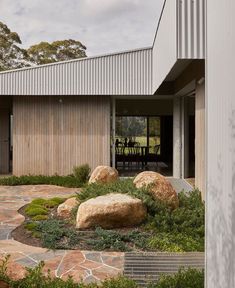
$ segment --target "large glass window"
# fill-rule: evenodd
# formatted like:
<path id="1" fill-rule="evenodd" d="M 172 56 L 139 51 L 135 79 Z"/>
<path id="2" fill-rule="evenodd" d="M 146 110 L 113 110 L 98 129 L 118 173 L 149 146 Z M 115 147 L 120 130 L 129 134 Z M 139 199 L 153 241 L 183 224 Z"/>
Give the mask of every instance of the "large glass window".
<path id="1" fill-rule="evenodd" d="M 121 143 L 125 145 L 131 144 L 133 143 L 137 143 L 141 146 L 149 146 L 149 153 L 155 153 L 155 149 L 156 145 L 161 145 L 161 134 L 160 136 L 161 124 L 160 117 L 133 116 L 116 116 L 116 137 L 115 142 L 116 144 Z M 160 154 L 160 148 L 157 153 Z"/>
<path id="2" fill-rule="evenodd" d="M 149 129 L 148 138 L 149 151 L 150 153 L 154 153 L 154 147 L 161 144 L 161 133 L 160 135 L 161 128 L 161 124 L 160 117 L 148 117 L 148 125 Z M 160 153 L 160 146 L 159 146 L 158 153 L 159 155 Z"/>

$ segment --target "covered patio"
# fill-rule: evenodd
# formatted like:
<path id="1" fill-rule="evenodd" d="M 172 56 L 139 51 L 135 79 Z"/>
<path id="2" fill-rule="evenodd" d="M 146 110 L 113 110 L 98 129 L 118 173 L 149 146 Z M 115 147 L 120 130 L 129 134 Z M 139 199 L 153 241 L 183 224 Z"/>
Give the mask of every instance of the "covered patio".
<path id="1" fill-rule="evenodd" d="M 116 167 L 121 176 L 134 176 L 137 172 L 148 170 L 157 171 L 167 176 L 172 176 L 173 174 L 172 168 L 173 150 L 173 101 L 171 97 L 149 97 L 145 96 L 144 98 L 128 98 L 130 99 L 117 98 L 113 99 L 113 104 L 112 125 L 113 129 L 111 137 L 112 149 L 112 165 Z"/>

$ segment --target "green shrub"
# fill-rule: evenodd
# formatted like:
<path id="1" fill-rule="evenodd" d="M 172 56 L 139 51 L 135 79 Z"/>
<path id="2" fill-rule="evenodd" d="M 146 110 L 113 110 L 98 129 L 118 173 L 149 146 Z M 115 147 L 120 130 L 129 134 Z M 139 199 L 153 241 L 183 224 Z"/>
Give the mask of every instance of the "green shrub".
<path id="1" fill-rule="evenodd" d="M 43 184 L 50 185 L 54 185 L 66 187 L 71 187 L 76 188 L 81 187 L 85 184 L 82 182 L 77 178 L 72 175 L 64 176 L 55 175 L 51 176 L 39 175 L 25 175 L 23 176 L 18 176 L 20 177 L 15 176 L 11 176 L 0 178 L 0 185 L 12 186 L 23 185 L 38 185 Z"/>
<path id="2" fill-rule="evenodd" d="M 126 278 L 122 276 L 121 276 L 118 278 L 105 280 L 100 287 L 101 288 L 138 288 L 138 285 L 133 280 Z"/>
<path id="3" fill-rule="evenodd" d="M 149 231 L 153 231 L 154 236 L 149 239 L 149 248 L 152 249 L 162 251 L 170 251 L 174 252 L 181 251 L 204 251 L 205 210 L 205 206 L 203 202 L 201 202 L 201 196 L 199 191 L 196 190 L 189 193 L 179 193 L 179 208 L 172 211 L 165 209 L 159 209 L 155 215 L 149 218 L 145 228 Z"/>
<path id="4" fill-rule="evenodd" d="M 46 199 L 40 198 L 34 199 L 30 204 L 29 203 L 25 209 L 25 212 L 27 216 L 32 217 L 32 220 L 37 221 L 46 220 L 48 219 L 48 215 L 50 212 L 50 210 L 48 209 L 56 207 L 65 201 L 65 199 L 57 197 L 55 197 L 51 199 Z"/>
<path id="5" fill-rule="evenodd" d="M 66 222 L 62 220 L 53 219 L 49 219 L 44 221 L 39 222 L 37 226 L 36 227 L 36 232 L 40 233 L 43 247 L 51 249 L 74 249 L 74 247 L 78 244 L 80 240 L 80 236 L 78 231 L 76 229 L 69 227 L 68 226 Z"/>
<path id="6" fill-rule="evenodd" d="M 30 204 L 42 206 L 46 203 L 47 200 L 46 199 L 38 198 L 33 200 L 32 201 Z"/>
<path id="7" fill-rule="evenodd" d="M 127 247 L 125 242 L 129 241 L 128 240 L 126 237 L 115 231 L 109 230 L 105 230 L 99 227 L 95 229 L 96 236 L 95 239 L 90 239 L 88 240 L 88 244 L 92 245 L 93 248 L 100 251 L 102 250 L 109 249 L 121 251 L 128 251 L 128 247 Z"/>
<path id="8" fill-rule="evenodd" d="M 85 165 L 77 166 L 73 167 L 73 174 L 76 179 L 82 183 L 86 183 L 88 181 L 90 172 L 91 172 L 91 170 L 88 164 L 83 164 Z"/>
<path id="9" fill-rule="evenodd" d="M 192 236 L 180 233 L 169 232 L 167 233 L 156 233 L 156 235 L 151 237 L 150 238 L 148 242 L 148 248 L 150 248 L 150 250 L 154 250 L 170 252 L 183 252 L 202 251 L 203 253 L 204 247 L 204 239 L 200 239 L 192 237 Z"/>
<path id="10" fill-rule="evenodd" d="M 36 198 L 38 199 L 34 199 L 31 203 L 30 205 L 36 205 L 40 206 L 44 208 L 53 208 L 57 206 L 58 206 L 58 202 L 53 200 L 54 199 L 48 199 Z"/>
<path id="11" fill-rule="evenodd" d="M 57 205 L 59 205 L 66 201 L 68 199 L 66 198 L 54 197 L 50 199 L 52 201 L 57 203 Z"/>
<path id="12" fill-rule="evenodd" d="M 37 228 L 38 224 L 34 222 L 27 222 L 29 223 L 25 223 L 24 226 L 28 231 L 35 231 Z"/>
<path id="13" fill-rule="evenodd" d="M 31 217 L 39 215 L 47 215 L 48 213 L 48 209 L 46 208 L 41 207 L 43 206 L 37 205 L 28 205 L 30 206 L 26 207 L 25 211 L 26 215 Z"/>
<path id="14" fill-rule="evenodd" d="M 173 275 L 162 275 L 158 283 L 156 284 L 151 284 L 147 287 L 150 288 L 204 288 L 204 271 L 202 271 L 194 269 L 190 269 L 186 270 L 181 270 L 176 274 L 172 276 Z"/>
<path id="15" fill-rule="evenodd" d="M 49 219 L 48 218 L 48 216 L 46 215 L 37 215 L 31 218 L 33 219 L 31 220 L 36 221 L 41 221 Z"/>

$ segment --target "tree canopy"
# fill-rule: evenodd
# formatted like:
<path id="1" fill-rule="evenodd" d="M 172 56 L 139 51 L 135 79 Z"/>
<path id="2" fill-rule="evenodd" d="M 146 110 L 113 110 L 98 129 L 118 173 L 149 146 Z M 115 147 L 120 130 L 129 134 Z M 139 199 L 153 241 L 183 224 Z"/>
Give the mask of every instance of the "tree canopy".
<path id="1" fill-rule="evenodd" d="M 21 40 L 19 36 L 16 32 L 12 32 L 4 23 L 0 22 L 0 71 L 2 71 L 10 69 L 15 69 L 33 65 L 29 62 L 29 58 L 26 50 L 19 47 L 18 45 L 21 44 Z"/>
<path id="2" fill-rule="evenodd" d="M 86 47 L 79 41 L 78 41 L 70 39 L 68 40 L 55 41 L 51 43 L 46 42 L 42 42 L 38 44 L 31 46 L 27 51 L 31 61 L 37 64 L 44 64 L 56 62 L 60 61 L 64 61 L 79 58 L 86 57 L 86 51 L 85 53 Z"/>
<path id="3" fill-rule="evenodd" d="M 21 40 L 19 36 L 16 32 L 12 32 L 4 23 L 0 22 L 0 71 L 25 67 L 56 62 L 61 61 L 70 60 L 79 58 L 86 57 L 86 47 L 79 41 L 71 39 L 65 40 L 55 41 L 51 43 L 46 42 L 42 42 L 38 44 L 34 45 L 27 49 L 23 49 L 18 45 L 22 44 Z"/>

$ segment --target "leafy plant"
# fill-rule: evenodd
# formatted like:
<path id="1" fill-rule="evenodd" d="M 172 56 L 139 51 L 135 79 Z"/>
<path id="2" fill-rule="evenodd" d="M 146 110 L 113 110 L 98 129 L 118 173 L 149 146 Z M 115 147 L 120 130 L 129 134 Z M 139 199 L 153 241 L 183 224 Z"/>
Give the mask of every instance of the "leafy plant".
<path id="1" fill-rule="evenodd" d="M 45 208 L 44 208 L 39 205 L 31 205 L 25 209 L 25 212 L 27 216 L 31 216 L 31 217 L 39 215 L 46 215 L 48 214 L 48 210 Z"/>
<path id="2" fill-rule="evenodd" d="M 122 235 L 119 233 L 115 231 L 109 230 L 105 230 L 99 227 L 95 229 L 96 237 L 93 239 L 88 240 L 88 244 L 92 245 L 96 250 L 102 250 L 109 249 L 121 251 L 128 251 L 128 248 L 125 242 L 128 242 L 129 239 L 124 235 Z"/>
<path id="3" fill-rule="evenodd" d="M 197 238 L 193 238 L 192 236 L 180 233 L 169 232 L 167 233 L 157 233 L 149 239 L 147 247 L 151 250 L 165 251 L 170 252 L 184 252 L 199 251 L 203 251 L 204 249 L 204 239 L 202 240 Z"/>
<path id="4" fill-rule="evenodd" d="M 15 176 L 11 176 L 0 178 L 0 185 L 12 186 L 23 185 L 39 185 L 41 184 L 54 185 L 66 187 L 71 187 L 76 188 L 81 187 L 85 184 L 81 182 L 80 181 L 80 180 L 72 175 L 64 176 L 55 175 L 51 176 L 39 175 L 26 175 L 22 176 L 18 176 L 20 177 Z"/>
<path id="5" fill-rule="evenodd" d="M 66 222 L 62 220 L 53 219 L 49 219 L 44 221 L 39 222 L 35 228 L 35 231 L 39 233 L 44 247 L 51 249 L 73 249 L 78 243 L 80 238 L 79 233 L 78 231 L 68 226 Z"/>
<path id="6" fill-rule="evenodd" d="M 49 219 L 48 218 L 48 216 L 46 215 L 37 215 L 33 217 L 32 220 L 35 221 L 41 221 Z"/>
<path id="7" fill-rule="evenodd" d="M 204 288 L 204 271 L 202 271 L 195 269 L 191 269 L 183 270 L 181 269 L 178 273 L 172 276 L 173 275 L 162 275 L 158 283 L 149 285 L 148 288 Z"/>
<path id="8" fill-rule="evenodd" d="M 56 207 L 60 204 L 64 202 L 67 199 L 56 197 L 55 197 L 51 199 L 46 199 L 40 198 L 34 199 L 30 204 L 29 203 L 25 209 L 25 211 L 26 215 L 32 217 L 34 216 L 33 220 L 36 220 L 36 218 L 34 217 L 39 216 L 37 217 L 39 221 L 40 216 L 44 216 L 42 218 L 46 218 L 45 215 L 48 215 L 50 211 L 49 209 Z M 40 219 L 42 220 L 44 219 Z"/>
<path id="9" fill-rule="evenodd" d="M 39 223 L 33 222 L 27 222 L 29 223 L 25 223 L 24 225 L 27 230 L 32 231 L 36 231 L 38 224 Z"/>
<path id="10" fill-rule="evenodd" d="M 90 172 L 91 172 L 91 170 L 88 164 L 86 164 L 82 165 L 73 167 L 73 174 L 76 179 L 82 183 L 86 183 L 88 181 Z"/>
<path id="11" fill-rule="evenodd" d="M 148 221 L 145 227 L 148 231 L 153 231 L 154 236 L 149 239 L 149 248 L 162 251 L 171 251 L 175 252 L 180 251 L 204 251 L 205 209 L 205 205 L 201 200 L 201 196 L 199 191 L 196 190 L 189 193 L 179 192 L 179 208 L 172 211 L 165 209 L 159 210 L 153 217 L 149 217 Z"/>

